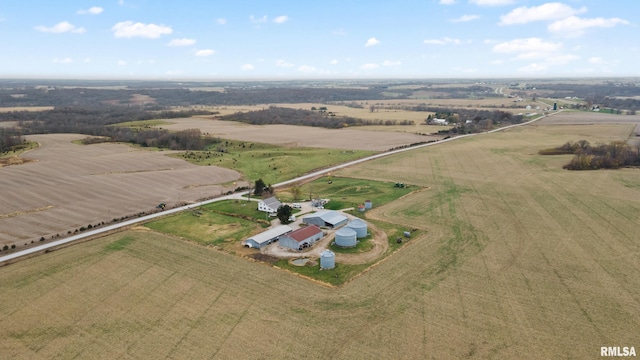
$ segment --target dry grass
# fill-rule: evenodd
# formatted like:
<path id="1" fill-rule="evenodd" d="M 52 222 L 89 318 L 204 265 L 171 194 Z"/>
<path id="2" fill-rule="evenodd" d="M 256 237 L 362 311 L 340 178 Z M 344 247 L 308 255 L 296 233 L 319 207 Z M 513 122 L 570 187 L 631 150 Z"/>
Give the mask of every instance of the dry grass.
<path id="1" fill-rule="evenodd" d="M 574 127 L 531 126 L 466 139 L 373 161 L 339 172 L 343 175 L 394 181 L 401 175 L 405 182 L 431 188 L 373 210 L 373 214 L 386 220 L 427 229 L 426 237 L 412 240 L 406 247 L 340 289 L 328 289 L 292 274 L 151 232 L 125 232 L 20 262 L 0 270 L 0 320 L 1 354 L 8 358 L 100 357 L 165 358 L 387 358 L 598 358 L 600 346 L 637 346 L 640 308 L 640 243 L 636 235 L 640 220 L 638 170 L 571 172 L 560 169 L 568 157 L 539 156 L 536 151 L 576 139 L 575 133 L 591 134 L 601 139 L 624 139 L 630 126 L 595 125 Z"/>

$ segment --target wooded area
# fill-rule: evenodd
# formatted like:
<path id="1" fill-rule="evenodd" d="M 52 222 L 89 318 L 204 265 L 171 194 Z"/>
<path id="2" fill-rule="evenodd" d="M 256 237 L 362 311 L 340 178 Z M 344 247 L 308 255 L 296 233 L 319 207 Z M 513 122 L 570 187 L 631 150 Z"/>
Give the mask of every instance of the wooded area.
<path id="1" fill-rule="evenodd" d="M 631 146 L 623 141 L 615 141 L 608 144 L 600 144 L 593 146 L 586 140 L 581 140 L 577 142 L 568 142 L 559 147 L 540 151 L 539 154 L 548 155 L 575 154 L 574 158 L 562 168 L 570 170 L 585 170 L 608 169 L 615 169 L 630 166 L 640 166 L 640 146 Z"/>

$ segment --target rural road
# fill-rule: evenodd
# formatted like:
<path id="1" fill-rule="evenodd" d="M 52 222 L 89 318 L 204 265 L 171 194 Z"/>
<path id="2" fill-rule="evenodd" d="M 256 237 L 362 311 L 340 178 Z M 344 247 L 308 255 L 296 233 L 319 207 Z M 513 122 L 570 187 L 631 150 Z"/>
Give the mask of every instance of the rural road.
<path id="1" fill-rule="evenodd" d="M 224 200 L 241 198 L 243 194 L 232 194 L 192 204 L 171 209 L 137 218 L 91 230 L 59 240 L 22 250 L 0 257 L 0 265 L 5 265 L 17 259 L 44 252 L 49 249 L 91 237 L 136 224 L 146 222 L 153 219 L 211 203 Z M 350 166 L 387 156 L 424 147 L 437 145 L 448 142 L 472 136 L 475 136 L 503 131 L 515 127 L 527 125 L 560 112 L 560 111 L 523 123 L 513 125 L 481 133 L 468 134 L 429 143 L 385 152 L 316 171 L 290 180 L 272 185 L 278 187 L 294 183 L 312 178 Z"/>

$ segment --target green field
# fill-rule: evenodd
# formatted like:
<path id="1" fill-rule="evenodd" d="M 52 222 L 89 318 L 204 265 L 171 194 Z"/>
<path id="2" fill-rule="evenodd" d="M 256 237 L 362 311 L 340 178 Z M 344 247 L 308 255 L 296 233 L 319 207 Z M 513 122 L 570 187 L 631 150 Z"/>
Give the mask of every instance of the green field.
<path id="1" fill-rule="evenodd" d="M 173 156 L 184 159 L 192 163 L 200 165 L 211 165 L 220 166 L 239 171 L 249 180 L 254 181 L 260 178 L 267 184 L 273 184 L 294 178 L 316 169 L 345 162 L 374 154 L 372 151 L 350 150 L 337 150 L 314 148 L 286 147 L 260 143 L 225 140 L 222 143 L 207 151 L 191 151 Z"/>
<path id="2" fill-rule="evenodd" d="M 335 273 L 322 272 L 328 282 L 353 270 L 362 273 L 338 288 L 326 287 L 286 271 L 151 231 L 127 231 L 65 248 L 0 268 L 0 354 L 2 358 L 46 359 L 53 358 L 229 358 L 301 359 L 496 358 L 505 359 L 600 358 L 600 346 L 640 346 L 640 268 L 639 263 L 640 193 L 638 169 L 580 172 L 561 170 L 568 157 L 538 155 L 538 151 L 583 138 L 593 143 L 627 139 L 630 125 L 595 125 L 577 126 L 526 126 L 503 132 L 466 138 L 367 162 L 333 174 L 333 186 L 345 177 L 374 180 L 389 184 L 400 180 L 420 190 L 380 206 L 374 198 L 374 208 L 365 215 L 388 233 L 416 227 L 420 233 L 392 255 L 363 271 L 338 264 Z"/>

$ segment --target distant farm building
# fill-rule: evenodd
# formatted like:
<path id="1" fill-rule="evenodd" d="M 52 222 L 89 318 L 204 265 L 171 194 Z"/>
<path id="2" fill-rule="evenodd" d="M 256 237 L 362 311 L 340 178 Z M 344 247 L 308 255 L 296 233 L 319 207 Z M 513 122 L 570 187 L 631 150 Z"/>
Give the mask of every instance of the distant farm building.
<path id="1" fill-rule="evenodd" d="M 319 227 L 325 227 L 336 228 L 345 224 L 348 222 L 348 218 L 344 215 L 336 211 L 329 210 L 325 210 L 306 216 L 302 219 L 303 223 L 315 225 Z"/>
<path id="2" fill-rule="evenodd" d="M 363 238 L 367 236 L 368 234 L 368 226 L 366 222 L 360 219 L 356 218 L 348 223 L 346 227 L 354 230 L 357 236 L 357 238 Z"/>
<path id="3" fill-rule="evenodd" d="M 292 249 L 297 250 L 301 250 L 304 248 L 312 246 L 316 241 L 320 240 L 323 236 L 323 231 L 317 226 L 313 225 L 309 225 L 298 229 L 290 233 L 284 235 L 280 237 L 279 241 L 280 245 Z"/>
<path id="4" fill-rule="evenodd" d="M 355 247 L 357 244 L 357 234 L 355 230 L 351 228 L 347 227 L 343 227 L 335 232 L 335 245 L 342 247 Z"/>
<path id="5" fill-rule="evenodd" d="M 335 266 L 335 255 L 332 251 L 328 250 L 326 250 L 321 253 L 320 260 L 320 267 L 323 269 L 333 269 Z"/>
<path id="6" fill-rule="evenodd" d="M 274 197 L 270 197 L 259 201 L 258 206 L 258 210 L 261 211 L 271 213 L 277 212 L 277 209 L 282 205 L 280 201 L 276 198 Z"/>
<path id="7" fill-rule="evenodd" d="M 433 124 L 440 125 L 447 125 L 449 124 L 447 120 L 445 119 L 443 119 L 435 118 L 431 120 Z"/>
<path id="8" fill-rule="evenodd" d="M 286 225 L 281 225 L 255 235 L 249 238 L 244 241 L 244 246 L 259 249 L 274 242 L 279 240 L 282 235 L 292 232 L 293 230 L 292 228 Z"/>

